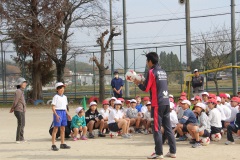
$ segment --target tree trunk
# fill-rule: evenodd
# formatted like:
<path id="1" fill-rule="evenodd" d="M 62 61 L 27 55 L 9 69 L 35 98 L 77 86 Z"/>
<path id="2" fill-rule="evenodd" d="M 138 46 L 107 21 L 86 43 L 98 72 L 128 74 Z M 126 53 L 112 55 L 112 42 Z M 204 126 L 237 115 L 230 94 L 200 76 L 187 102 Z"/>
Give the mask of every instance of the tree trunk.
<path id="1" fill-rule="evenodd" d="M 105 71 L 104 66 L 100 68 L 99 69 L 99 99 L 101 103 L 105 98 L 105 81 L 104 77 L 105 75 Z"/>
<path id="2" fill-rule="evenodd" d="M 219 91 L 218 82 L 216 78 L 214 78 L 214 82 L 216 89 L 217 95 L 219 95 Z"/>
<path id="3" fill-rule="evenodd" d="M 61 82 L 64 83 L 64 72 L 65 64 L 63 64 L 59 62 L 57 64 L 56 62 L 57 76 L 57 82 Z"/>
<path id="4" fill-rule="evenodd" d="M 33 87 L 32 94 L 32 99 L 37 100 L 35 99 L 40 99 L 44 98 L 42 96 L 42 78 L 41 73 L 39 68 L 41 67 L 40 64 L 40 58 L 41 52 L 40 54 L 37 48 L 33 54 L 33 61 L 32 78 L 32 89 Z"/>

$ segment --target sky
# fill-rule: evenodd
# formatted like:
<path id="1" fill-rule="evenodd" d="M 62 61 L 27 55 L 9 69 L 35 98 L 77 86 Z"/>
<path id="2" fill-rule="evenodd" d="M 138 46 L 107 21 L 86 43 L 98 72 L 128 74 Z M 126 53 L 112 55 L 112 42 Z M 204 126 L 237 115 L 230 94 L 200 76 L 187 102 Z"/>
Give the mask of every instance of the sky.
<path id="1" fill-rule="evenodd" d="M 185 19 L 181 20 L 139 24 L 127 24 L 127 37 L 128 49 L 138 48 L 153 47 L 161 46 L 165 44 L 178 44 L 181 42 L 185 42 Z M 126 0 L 127 22 L 132 22 L 165 19 L 180 18 L 185 17 L 185 6 L 178 3 L 178 0 Z M 212 31 L 216 28 L 220 28 L 225 25 L 225 26 L 230 32 L 231 24 L 231 15 L 230 15 L 192 19 L 191 20 L 191 33 L 193 41 L 200 38 L 200 35 Z M 230 6 L 231 0 L 190 0 L 190 16 L 197 16 L 214 14 L 225 13 L 230 13 L 231 10 Z M 96 40 L 100 33 L 100 32 L 93 29 L 87 29 L 89 28 L 81 29 L 75 28 L 71 30 L 74 34 L 71 38 L 70 43 L 72 46 L 83 47 L 86 52 L 98 52 L 100 47 L 96 47 Z M 185 46 L 181 46 L 181 58 L 180 55 L 180 46 L 160 48 L 156 50 L 155 48 L 137 49 L 135 51 L 135 64 L 134 61 L 134 50 L 128 50 L 129 64 L 129 69 L 134 67 L 141 70 L 145 67 L 145 58 L 142 54 L 149 51 L 156 51 L 159 53 L 163 51 L 169 52 L 173 51 L 182 61 L 186 61 L 186 53 Z M 115 68 L 123 68 L 124 64 L 123 57 L 123 51 L 115 51 Z M 114 16 L 118 15 L 122 15 L 122 0 L 113 0 L 113 12 Z M 119 50 L 123 49 L 123 35 L 114 38 L 114 49 Z M 88 61 L 90 55 L 79 55 L 76 60 L 85 62 Z M 240 0 L 235 0 L 236 6 L 235 8 L 236 12 L 240 12 Z M 240 21 L 240 13 L 236 13 L 236 25 L 239 25 Z M 110 65 L 109 59 L 111 58 L 107 55 L 106 65 Z M 119 31 L 123 31 L 122 26 L 118 26 Z M 103 27 L 101 30 L 109 29 L 109 27 Z M 117 20 L 122 22 L 122 16 Z M 193 54 L 192 59 L 196 58 Z M 12 50 L 10 46 L 8 49 Z"/>

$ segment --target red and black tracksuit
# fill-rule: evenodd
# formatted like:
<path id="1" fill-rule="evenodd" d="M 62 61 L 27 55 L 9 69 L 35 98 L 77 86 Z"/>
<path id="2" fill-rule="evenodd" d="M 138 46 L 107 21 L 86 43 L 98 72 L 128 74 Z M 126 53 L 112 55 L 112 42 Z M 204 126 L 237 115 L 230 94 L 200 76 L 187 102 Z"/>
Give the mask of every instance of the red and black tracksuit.
<path id="1" fill-rule="evenodd" d="M 150 91 L 151 103 L 152 107 L 151 111 L 151 115 L 154 120 L 153 123 L 154 123 L 153 128 L 153 132 L 155 144 L 155 152 L 158 156 L 163 154 L 162 143 L 162 139 L 161 126 L 163 126 L 164 130 L 164 136 L 168 138 L 168 143 L 170 147 L 170 153 L 176 154 L 176 145 L 175 138 L 173 134 L 171 125 L 170 120 L 170 110 L 168 92 L 167 75 L 165 71 L 157 64 L 152 67 L 149 71 L 146 79 L 144 83 L 139 85 L 140 89 L 146 92 Z"/>

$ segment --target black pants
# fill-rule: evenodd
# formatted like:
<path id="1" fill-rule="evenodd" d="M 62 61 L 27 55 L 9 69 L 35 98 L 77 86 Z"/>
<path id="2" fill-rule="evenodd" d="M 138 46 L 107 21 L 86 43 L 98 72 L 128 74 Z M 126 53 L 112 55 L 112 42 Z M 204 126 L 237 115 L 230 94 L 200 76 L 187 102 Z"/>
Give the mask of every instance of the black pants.
<path id="1" fill-rule="evenodd" d="M 158 155 L 163 155 L 162 139 L 161 126 L 163 126 L 164 130 L 164 137 L 168 138 L 168 144 L 170 148 L 169 152 L 175 154 L 176 152 L 176 144 L 174 134 L 173 134 L 171 125 L 170 120 L 170 107 L 167 105 L 164 106 L 154 107 L 152 107 L 151 112 L 151 117 L 154 119 L 152 127 L 154 140 L 155 142 L 155 153 Z"/>
<path id="2" fill-rule="evenodd" d="M 17 124 L 18 124 L 17 128 L 16 137 L 16 141 L 20 141 L 24 140 L 24 135 L 25 119 L 25 112 L 14 111 L 14 115 L 16 116 L 17 120 Z"/>
<path id="3" fill-rule="evenodd" d="M 122 98 L 122 94 L 123 93 L 119 94 L 115 92 L 114 93 L 114 97 L 118 98 Z"/>
<path id="4" fill-rule="evenodd" d="M 233 142 L 234 142 L 233 135 L 232 137 L 232 132 L 237 133 L 238 129 L 234 124 L 232 125 L 231 123 L 229 126 L 228 124 L 227 131 L 227 140 Z"/>

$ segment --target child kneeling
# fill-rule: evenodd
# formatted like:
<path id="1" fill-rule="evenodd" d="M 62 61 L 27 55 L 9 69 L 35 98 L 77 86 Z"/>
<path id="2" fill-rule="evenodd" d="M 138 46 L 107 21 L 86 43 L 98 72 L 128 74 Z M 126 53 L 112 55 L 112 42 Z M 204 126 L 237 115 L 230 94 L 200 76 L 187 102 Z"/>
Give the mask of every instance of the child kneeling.
<path id="1" fill-rule="evenodd" d="M 84 109 L 82 107 L 78 107 L 77 109 L 76 107 L 76 115 L 72 118 L 71 127 L 71 128 L 73 132 L 73 139 L 74 141 L 78 140 L 77 136 L 79 132 L 83 132 L 81 137 L 79 138 L 82 140 L 87 140 L 86 136 L 87 130 L 86 122 L 85 120 L 84 113 Z"/>

